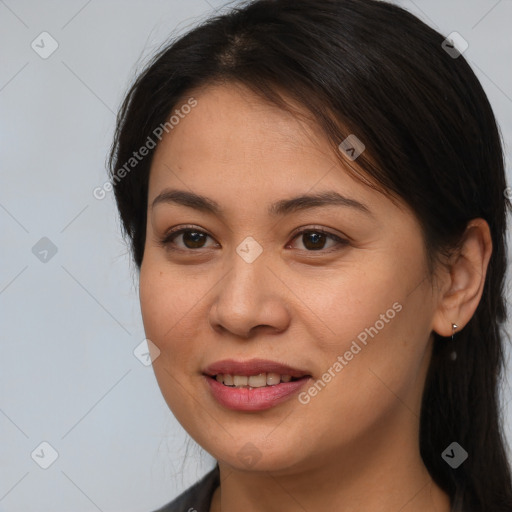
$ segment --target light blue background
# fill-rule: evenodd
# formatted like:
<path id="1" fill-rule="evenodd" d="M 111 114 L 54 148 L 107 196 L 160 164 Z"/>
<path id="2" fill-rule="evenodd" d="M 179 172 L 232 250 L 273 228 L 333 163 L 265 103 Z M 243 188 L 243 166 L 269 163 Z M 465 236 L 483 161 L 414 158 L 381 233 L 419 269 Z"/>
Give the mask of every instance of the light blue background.
<path id="1" fill-rule="evenodd" d="M 106 181 L 105 162 L 113 134 L 115 114 L 131 81 L 147 60 L 169 36 L 182 33 L 225 3 L 219 0 L 69 1 L 0 0 L 0 173 L 0 231 L 1 235 L 0 268 L 0 511 L 46 512 L 93 511 L 147 512 L 169 501 L 213 466 L 213 459 L 192 444 L 182 472 L 188 436 L 170 413 L 160 393 L 151 366 L 145 367 L 132 353 L 144 338 L 138 303 L 136 275 L 120 233 L 112 192 L 103 200 L 94 199 L 92 190 Z M 456 30 L 470 43 L 465 55 L 486 89 L 507 144 L 508 175 L 511 171 L 512 102 L 512 38 L 510 34 L 512 0 L 403 0 L 397 2 L 446 35 Z M 60 454 L 55 463 L 43 471 L 29 455 L 44 441 L 49 442 Z M 30 46 L 42 31 L 48 31 L 60 46 L 48 59 L 42 59 Z M 41 237 L 48 237 L 59 251 L 46 264 L 39 261 L 31 251 Z M 512 396 L 507 387 L 504 397 L 508 444 L 512 443 L 511 418 L 508 403 Z"/>

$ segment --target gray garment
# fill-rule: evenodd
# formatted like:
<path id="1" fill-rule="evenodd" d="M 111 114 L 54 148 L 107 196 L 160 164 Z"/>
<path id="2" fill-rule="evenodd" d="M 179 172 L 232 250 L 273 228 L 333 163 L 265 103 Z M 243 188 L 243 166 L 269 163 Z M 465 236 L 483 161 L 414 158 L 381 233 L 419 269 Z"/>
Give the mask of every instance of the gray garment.
<path id="1" fill-rule="evenodd" d="M 218 463 L 213 469 L 197 482 L 186 490 L 171 502 L 154 512 L 209 512 L 212 498 L 214 491 L 220 484 L 220 475 Z M 459 487 L 452 503 L 452 512 L 463 512 L 463 492 Z"/>
<path id="2" fill-rule="evenodd" d="M 177 497 L 171 502 L 153 512 L 209 512 L 212 498 L 214 491 L 220 484 L 220 475 L 218 463 L 211 471 Z"/>

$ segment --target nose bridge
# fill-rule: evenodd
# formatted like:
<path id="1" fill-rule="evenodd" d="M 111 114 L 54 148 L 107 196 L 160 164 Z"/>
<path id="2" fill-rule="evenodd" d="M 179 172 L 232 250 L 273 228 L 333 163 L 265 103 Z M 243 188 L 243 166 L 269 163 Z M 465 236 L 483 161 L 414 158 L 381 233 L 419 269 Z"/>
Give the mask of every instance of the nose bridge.
<path id="1" fill-rule="evenodd" d="M 234 311 L 246 307 L 250 304 L 254 306 L 261 298 L 262 295 L 269 292 L 266 288 L 267 279 L 265 275 L 268 271 L 265 264 L 265 258 L 263 254 L 263 248 L 256 240 L 251 237 L 246 237 L 236 248 L 234 252 L 229 259 L 229 263 L 231 268 L 226 277 L 225 283 L 222 287 L 222 301 L 234 301 L 230 306 Z"/>
<path id="2" fill-rule="evenodd" d="M 285 309 L 280 294 L 280 284 L 267 267 L 265 254 L 261 245 L 250 237 L 248 237 L 241 242 L 228 260 L 229 270 L 221 282 L 210 314 L 210 322 L 213 327 L 221 326 L 225 329 L 244 337 L 248 336 L 251 329 L 256 326 L 263 325 L 271 326 L 278 330 L 282 329 L 286 322 Z"/>

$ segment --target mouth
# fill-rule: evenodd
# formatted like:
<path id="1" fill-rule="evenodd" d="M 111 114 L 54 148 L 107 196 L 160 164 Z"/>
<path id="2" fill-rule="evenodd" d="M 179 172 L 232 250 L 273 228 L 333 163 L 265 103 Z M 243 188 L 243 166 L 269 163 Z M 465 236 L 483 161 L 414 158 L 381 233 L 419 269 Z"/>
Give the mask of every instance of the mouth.
<path id="1" fill-rule="evenodd" d="M 281 374 L 273 372 L 265 373 L 266 372 L 255 375 L 243 375 L 221 374 L 214 375 L 209 377 L 213 379 L 227 387 L 252 389 L 273 386 L 277 385 L 281 383 L 294 382 L 311 376 L 307 375 L 300 377 L 294 377 L 288 374 Z"/>
<path id="2" fill-rule="evenodd" d="M 244 361 L 238 361 L 231 359 L 215 362 L 204 369 L 203 373 L 208 376 L 213 377 L 220 375 L 229 375 L 235 377 L 252 377 L 264 374 L 273 376 L 277 375 L 284 376 L 286 380 L 288 377 L 295 378 L 301 378 L 305 376 L 310 376 L 306 370 L 295 368 L 289 365 L 270 360 L 260 359 L 252 359 Z"/>
<path id="3" fill-rule="evenodd" d="M 257 359 L 246 361 L 225 360 L 212 364 L 202 372 L 212 396 L 221 405 L 231 410 L 244 411 L 259 411 L 271 408 L 287 400 L 297 393 L 312 377 L 307 371 L 272 361 Z"/>

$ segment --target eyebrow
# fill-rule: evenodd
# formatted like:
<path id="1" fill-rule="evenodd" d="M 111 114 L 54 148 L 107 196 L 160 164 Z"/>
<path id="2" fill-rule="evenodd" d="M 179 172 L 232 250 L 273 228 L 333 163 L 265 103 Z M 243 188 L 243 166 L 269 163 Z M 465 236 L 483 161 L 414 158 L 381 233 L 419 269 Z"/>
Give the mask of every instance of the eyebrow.
<path id="1" fill-rule="evenodd" d="M 268 209 L 268 214 L 272 216 L 283 216 L 295 212 L 325 206 L 338 206 L 352 208 L 373 217 L 374 216 L 370 209 L 364 204 L 333 191 L 328 191 L 314 194 L 306 194 L 287 199 L 280 200 L 270 205 Z M 151 208 L 159 204 L 177 204 L 215 215 L 222 215 L 224 212 L 218 203 L 210 198 L 188 191 L 172 189 L 165 189 L 152 201 Z"/>

